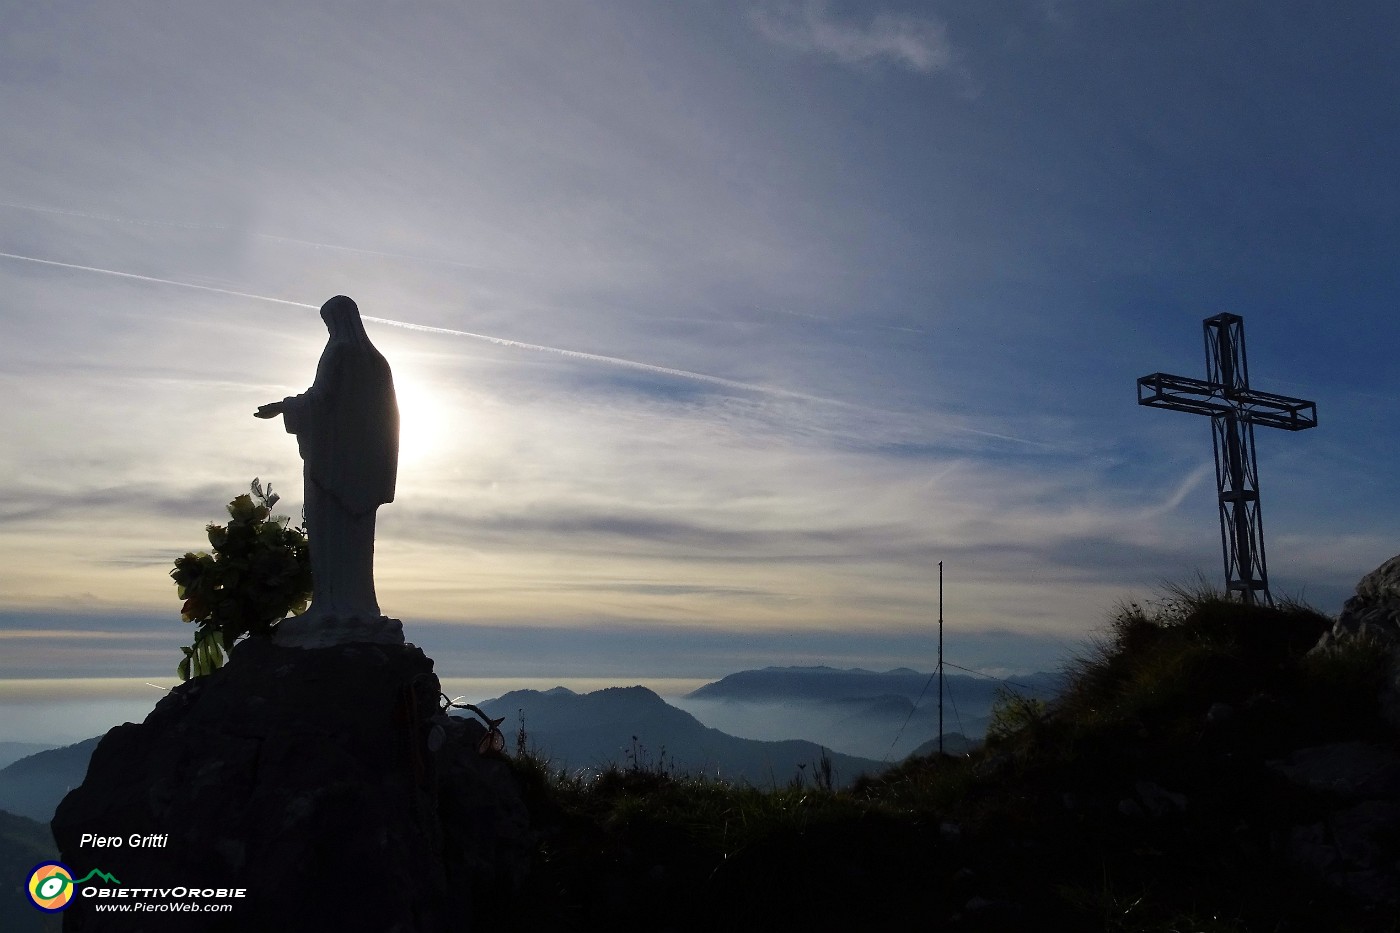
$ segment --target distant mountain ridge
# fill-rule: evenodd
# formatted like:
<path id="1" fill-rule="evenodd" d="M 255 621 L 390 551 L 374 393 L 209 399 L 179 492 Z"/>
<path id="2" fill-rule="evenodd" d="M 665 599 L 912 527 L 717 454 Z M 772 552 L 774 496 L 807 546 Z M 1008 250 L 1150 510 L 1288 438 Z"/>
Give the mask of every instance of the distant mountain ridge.
<path id="1" fill-rule="evenodd" d="M 73 745 L 42 751 L 17 760 L 0 770 L 0 809 L 46 824 L 52 819 L 55 808 L 70 789 L 81 784 L 86 774 L 89 760 L 102 736 L 97 736 Z"/>
<path id="2" fill-rule="evenodd" d="M 0 768 L 4 768 L 14 762 L 37 753 L 59 747 L 57 745 L 26 742 L 0 741 Z"/>
<path id="3" fill-rule="evenodd" d="M 760 701 L 804 699 L 828 700 L 865 699 L 892 695 L 905 696 L 912 700 L 920 696 L 937 695 L 936 675 L 903 667 L 883 672 L 875 672 L 859 668 L 841 669 L 824 666 L 792 667 L 770 667 L 736 672 L 692 691 L 685 698 Z M 962 674 L 944 674 L 945 687 L 980 702 L 1003 689 L 1019 690 L 1035 695 L 1056 695 L 1064 685 L 1063 674 L 1041 672 L 1016 677 L 1013 681 Z"/>
<path id="4" fill-rule="evenodd" d="M 939 730 L 939 686 L 937 676 L 903 667 L 883 672 L 815 666 L 801 667 L 788 666 L 738 671 L 680 697 L 677 704 L 724 731 L 762 739 L 782 735 L 818 739 L 828 746 L 856 756 L 896 761 L 936 743 Z M 993 706 L 1002 691 L 1007 690 L 1049 700 L 1063 690 L 1064 675 L 1044 672 L 1018 676 L 1012 681 L 961 674 L 945 674 L 943 726 L 945 736 L 960 735 L 958 744 L 945 740 L 945 749 L 980 740 L 989 722 Z"/>
<path id="5" fill-rule="evenodd" d="M 506 717 L 502 729 L 511 737 L 523 715 L 528 747 L 537 749 L 558 767 L 605 769 L 609 764 L 647 766 L 674 764 L 678 772 L 742 781 L 758 786 L 783 785 L 811 770 L 822 757 L 824 745 L 804 740 L 764 741 L 737 737 L 710 727 L 643 686 L 607 688 L 582 695 L 558 686 L 550 691 L 516 690 L 479 704 L 491 717 Z M 839 785 L 847 784 L 862 774 L 875 774 L 888 766 L 880 761 L 828 751 Z"/>
<path id="6" fill-rule="evenodd" d="M 781 784 L 809 770 L 827 748 L 841 783 L 881 770 L 913 752 L 925 753 L 937 740 L 937 682 L 927 674 L 903 667 L 884 672 L 823 667 L 772 667 L 734 673 L 691 692 L 679 702 L 701 713 L 673 705 L 645 687 L 617 687 L 580 695 L 565 688 L 514 691 L 481 704 L 491 715 L 505 717 L 504 729 L 510 746 L 523 709 L 529 743 L 571 768 L 601 768 L 612 762 L 626 768 L 638 756 L 642 765 L 656 763 L 662 755 L 678 769 L 762 785 Z M 45 823 L 67 791 L 81 783 L 99 736 L 71 746 L 43 750 L 0 767 L 0 808 Z M 951 674 L 946 677 L 945 746 L 951 753 L 980 738 L 1001 682 Z M 1054 696 L 1064 680 L 1059 674 L 1017 676 L 1016 683 L 1042 691 L 1036 696 Z M 760 716 L 769 716 L 768 735 L 736 735 Z M 23 750 L 16 742 L 0 747 Z M 771 715 L 782 708 L 787 718 Z"/>

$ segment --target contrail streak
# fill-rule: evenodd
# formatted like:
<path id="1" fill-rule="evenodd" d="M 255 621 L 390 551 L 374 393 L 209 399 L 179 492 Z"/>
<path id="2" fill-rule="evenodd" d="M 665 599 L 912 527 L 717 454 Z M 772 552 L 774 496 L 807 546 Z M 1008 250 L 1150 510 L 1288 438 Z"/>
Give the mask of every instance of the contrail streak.
<path id="1" fill-rule="evenodd" d="M 658 374 L 705 382 L 730 388 L 764 393 L 850 408 L 863 407 L 846 402 L 775 387 L 753 384 L 702 373 L 580 351 L 535 344 L 469 332 L 362 315 L 362 320 L 390 325 L 416 331 L 462 337 L 485 341 L 500 346 L 557 354 L 570 358 L 632 368 Z"/>
<path id="2" fill-rule="evenodd" d="M 421 332 L 461 337 L 483 341 L 499 346 L 556 354 L 570 358 L 630 368 L 648 372 L 723 386 L 728 388 L 798 399 L 849 408 L 861 408 L 850 403 L 780 388 L 748 383 L 707 374 L 615 357 L 525 342 L 460 330 L 425 325 L 370 316 L 362 316 L 363 320 Z M 133 280 L 192 289 L 314 310 L 319 309 L 316 305 L 228 289 L 71 263 L 0 252 L 0 257 L 74 270 L 114 276 Z"/>
<path id="3" fill-rule="evenodd" d="M 136 219 L 97 213 L 4 201 L 0 201 L 1 207 L 124 224 L 153 227 L 170 227 L 182 229 L 241 232 L 255 238 L 337 251 L 431 264 L 445 265 L 482 272 L 501 272 L 529 277 L 539 277 L 538 273 L 506 267 L 481 265 L 454 260 L 348 246 L 251 231 L 245 231 L 230 225 L 181 221 Z"/>
<path id="4" fill-rule="evenodd" d="M 499 346 L 558 355 L 579 360 L 621 367 L 711 384 L 738 390 L 806 401 L 863 412 L 878 411 L 867 406 L 781 388 L 744 382 L 697 372 L 593 353 L 530 343 L 465 331 L 363 315 L 363 320 L 416 331 L 483 341 Z M 0 257 L 37 264 L 184 288 L 313 310 L 320 306 L 241 291 L 84 265 L 0 252 Z M 1054 445 L 1033 440 L 965 426 L 940 418 L 945 429 L 1038 448 L 1053 449 Z"/>
<path id="5" fill-rule="evenodd" d="M 0 257 L 30 262 L 57 267 L 108 275 L 134 280 L 194 289 L 315 310 L 317 306 L 308 304 L 232 290 L 118 271 L 15 254 L 0 252 Z"/>

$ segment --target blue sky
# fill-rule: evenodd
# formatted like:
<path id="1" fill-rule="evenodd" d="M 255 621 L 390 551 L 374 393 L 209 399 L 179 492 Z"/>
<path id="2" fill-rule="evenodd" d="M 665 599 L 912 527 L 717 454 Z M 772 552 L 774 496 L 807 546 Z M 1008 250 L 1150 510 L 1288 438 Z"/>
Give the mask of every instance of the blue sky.
<path id="1" fill-rule="evenodd" d="M 167 570 L 254 475 L 274 484 L 292 515 L 302 500 L 295 440 L 251 411 L 309 385 L 325 334 L 314 309 L 334 293 L 352 295 L 366 315 L 439 331 L 371 323 L 371 336 L 393 366 L 405 419 L 398 501 L 379 511 L 379 600 L 451 677 L 690 682 L 769 663 L 932 667 L 938 560 L 946 561 L 950 661 L 1007 672 L 1052 667 L 1125 599 L 1150 596 L 1160 581 L 1222 578 L 1206 419 L 1137 407 L 1134 379 L 1157 370 L 1204 376 L 1201 319 L 1225 311 L 1244 315 L 1253 386 L 1318 401 L 1318 430 L 1257 433 L 1272 588 L 1335 612 L 1358 578 L 1399 550 L 1388 500 L 1396 481 L 1395 401 L 1400 67 L 1392 51 L 1400 10 L 1383 3 L 308 3 L 4 4 L 0 16 L 0 342 L 0 483 L 0 702 L 22 708 L 70 690 L 126 699 L 172 680 L 179 645 L 189 642 Z"/>

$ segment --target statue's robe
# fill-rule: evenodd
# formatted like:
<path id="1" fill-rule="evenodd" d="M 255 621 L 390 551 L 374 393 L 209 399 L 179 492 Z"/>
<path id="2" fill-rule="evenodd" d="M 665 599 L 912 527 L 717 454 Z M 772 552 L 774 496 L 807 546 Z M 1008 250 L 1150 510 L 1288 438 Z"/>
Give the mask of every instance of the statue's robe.
<path id="1" fill-rule="evenodd" d="M 374 524 L 377 507 L 394 499 L 398 456 L 399 416 L 390 365 L 368 340 L 353 300 L 338 295 L 324 305 L 321 312 L 331 334 L 318 364 L 314 383 L 305 393 L 284 399 L 283 417 L 286 430 L 297 436 L 299 451 L 304 461 L 305 513 L 313 573 L 313 598 L 305 620 L 375 618 L 380 615 L 373 579 Z"/>

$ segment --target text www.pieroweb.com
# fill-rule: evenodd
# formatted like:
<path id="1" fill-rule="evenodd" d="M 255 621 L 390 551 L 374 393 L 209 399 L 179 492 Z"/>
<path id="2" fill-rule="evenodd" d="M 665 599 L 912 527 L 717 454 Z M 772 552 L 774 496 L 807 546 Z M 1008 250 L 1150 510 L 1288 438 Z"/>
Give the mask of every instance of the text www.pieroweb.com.
<path id="1" fill-rule="evenodd" d="M 92 909 L 97 912 L 124 913 L 220 913 L 231 912 L 235 905 L 229 899 L 246 897 L 246 888 L 123 888 L 117 889 L 90 887 L 80 893 L 92 901 Z"/>

